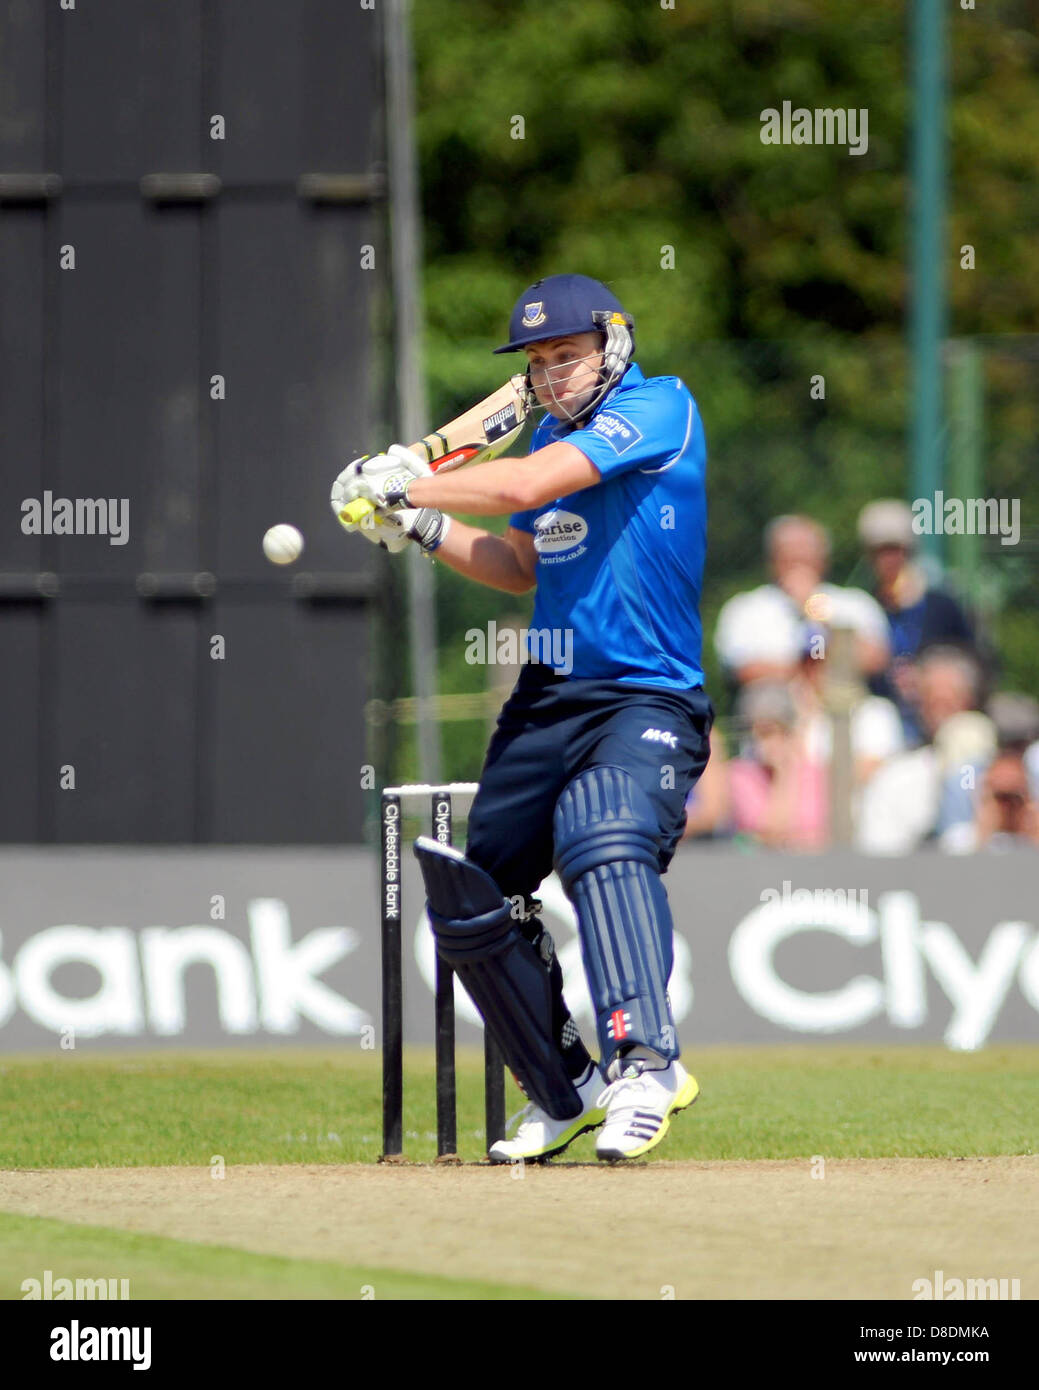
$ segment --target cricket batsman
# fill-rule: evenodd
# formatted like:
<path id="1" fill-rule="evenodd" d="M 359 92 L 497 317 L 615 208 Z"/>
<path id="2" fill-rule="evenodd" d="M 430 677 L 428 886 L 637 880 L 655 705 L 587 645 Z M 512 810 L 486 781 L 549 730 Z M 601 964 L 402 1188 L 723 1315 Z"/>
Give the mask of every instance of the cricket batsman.
<path id="1" fill-rule="evenodd" d="M 508 341 L 495 352 L 526 354 L 526 385 L 544 411 L 526 458 L 496 458 L 438 475 L 402 445 L 347 466 L 332 487 L 336 518 L 357 498 L 375 505 L 374 525 L 347 525 L 394 551 L 413 543 L 476 582 L 514 594 L 535 590 L 532 653 L 498 719 L 471 810 L 465 854 L 423 837 L 416 843 L 437 950 L 461 978 L 529 1102 L 513 1136 L 490 1147 L 493 1161 L 545 1160 L 600 1124 L 596 1155 L 609 1162 L 642 1156 L 664 1139 L 672 1115 L 695 1101 L 699 1085 L 682 1065 L 667 989 L 673 959 L 672 918 L 662 879 L 684 828 L 686 798 L 706 764 L 713 709 L 703 687 L 699 604 L 706 545 L 705 442 L 698 407 L 678 377 L 645 378 L 634 359 L 633 320 L 606 286 L 583 275 L 563 274 L 539 280 L 521 295 L 512 312 Z M 533 894 L 554 866 L 574 907 L 597 1028 L 600 1062 L 593 1061 L 564 1002 L 561 970 Z M 510 517 L 504 537 L 460 521 L 455 514 Z"/>

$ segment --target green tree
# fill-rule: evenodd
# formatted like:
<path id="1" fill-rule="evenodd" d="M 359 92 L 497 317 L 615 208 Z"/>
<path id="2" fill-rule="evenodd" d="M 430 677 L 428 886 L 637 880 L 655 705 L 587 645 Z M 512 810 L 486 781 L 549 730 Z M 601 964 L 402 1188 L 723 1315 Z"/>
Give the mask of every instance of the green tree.
<path id="1" fill-rule="evenodd" d="M 492 359 L 516 296 L 536 277 L 570 268 L 606 280 L 637 318 L 637 357 L 646 372 L 682 375 L 701 404 L 709 445 L 710 548 L 703 604 L 709 677 L 720 694 L 708 636 L 723 598 L 761 578 L 760 534 L 768 517 L 794 509 L 814 514 L 834 531 L 836 579 L 856 572 L 856 512 L 871 497 L 904 494 L 911 380 L 905 345 L 909 179 L 908 6 L 883 0 L 866 5 L 820 0 L 677 1 L 672 11 L 651 0 L 557 0 L 551 5 L 500 0 L 414 0 L 425 243 L 426 358 L 432 413 L 444 419 L 494 386 L 514 359 Z M 1039 391 L 1028 348 L 1001 336 L 1034 333 L 1039 325 L 1039 43 L 1033 2 L 947 12 L 950 41 L 948 284 L 952 335 L 988 335 L 985 486 L 991 494 L 1019 496 L 1025 521 L 1039 514 L 1035 461 Z M 800 106 L 866 109 L 869 149 L 858 157 L 842 147 L 763 145 L 760 114 L 786 100 Z M 444 688 L 477 688 L 486 674 L 459 661 L 462 633 L 516 604 L 441 570 L 439 585 Z M 1004 585 L 1005 681 L 1039 688 L 1034 621 L 1036 560 L 1024 554 L 1023 570 Z M 448 730 L 449 770 L 472 773 L 473 730 Z M 960 246 L 976 247 L 976 270 L 960 270 Z M 811 399 L 809 380 L 825 377 L 825 400 Z"/>

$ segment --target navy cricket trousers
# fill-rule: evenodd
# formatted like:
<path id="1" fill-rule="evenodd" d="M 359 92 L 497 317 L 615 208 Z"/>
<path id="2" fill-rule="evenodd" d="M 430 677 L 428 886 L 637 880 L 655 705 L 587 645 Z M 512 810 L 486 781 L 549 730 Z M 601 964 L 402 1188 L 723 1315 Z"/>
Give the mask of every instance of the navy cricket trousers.
<path id="1" fill-rule="evenodd" d="M 532 896 L 553 867 L 553 814 L 562 790 L 578 774 L 597 765 L 624 768 L 643 789 L 658 815 L 660 871 L 665 872 L 685 826 L 685 800 L 709 759 L 708 737 L 715 713 L 703 688 L 684 691 L 604 679 L 564 677 L 547 666 L 531 662 L 523 667 L 518 682 L 502 710 L 489 747 L 468 823 L 467 856 L 492 876 L 505 897 Z"/>

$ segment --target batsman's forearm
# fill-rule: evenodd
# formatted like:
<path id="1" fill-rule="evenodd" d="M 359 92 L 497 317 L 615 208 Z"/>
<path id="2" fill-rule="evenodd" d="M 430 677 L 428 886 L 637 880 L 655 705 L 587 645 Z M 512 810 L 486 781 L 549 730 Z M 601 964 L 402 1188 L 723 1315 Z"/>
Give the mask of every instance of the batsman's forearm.
<path id="1" fill-rule="evenodd" d="M 433 507 L 452 513 L 459 512 L 479 516 L 499 516 L 523 509 L 524 496 L 519 485 L 529 474 L 531 467 L 529 458 L 492 460 L 462 468 L 417 479 L 408 486 L 408 500 L 412 507 Z"/>
<path id="2" fill-rule="evenodd" d="M 533 580 L 525 574 L 512 547 L 504 538 L 452 519 L 444 540 L 434 553 L 434 558 L 462 574 L 489 587 L 513 593 L 525 593 L 534 587 Z"/>
<path id="3" fill-rule="evenodd" d="M 418 478 L 407 487 L 410 505 L 416 507 L 434 507 L 447 512 L 483 516 L 495 516 L 533 509 L 555 499 L 566 497 L 601 481 L 600 471 L 581 450 L 566 440 L 557 440 L 526 456 L 495 459 L 447 472 Z"/>

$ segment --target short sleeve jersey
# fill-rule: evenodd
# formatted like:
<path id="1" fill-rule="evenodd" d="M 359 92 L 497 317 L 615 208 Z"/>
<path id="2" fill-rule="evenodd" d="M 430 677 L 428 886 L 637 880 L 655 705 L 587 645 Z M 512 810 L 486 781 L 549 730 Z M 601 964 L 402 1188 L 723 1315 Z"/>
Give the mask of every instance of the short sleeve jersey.
<path id="1" fill-rule="evenodd" d="M 530 453 L 560 439 L 577 447 L 601 472 L 600 483 L 511 517 L 511 526 L 533 535 L 538 557 L 531 655 L 576 678 L 593 677 L 683 689 L 702 686 L 700 599 L 706 548 L 705 439 L 697 404 L 682 381 L 674 377 L 645 378 L 634 362 L 589 420 L 576 430 L 546 415 L 534 433 Z"/>

